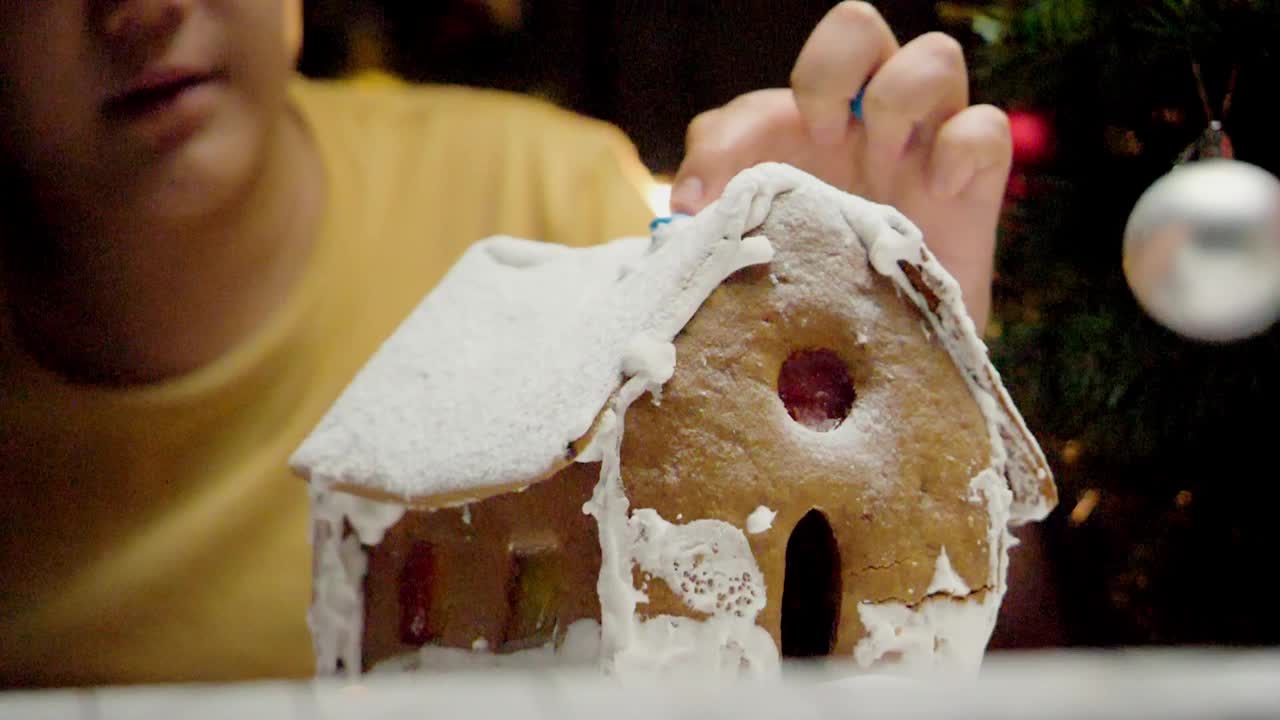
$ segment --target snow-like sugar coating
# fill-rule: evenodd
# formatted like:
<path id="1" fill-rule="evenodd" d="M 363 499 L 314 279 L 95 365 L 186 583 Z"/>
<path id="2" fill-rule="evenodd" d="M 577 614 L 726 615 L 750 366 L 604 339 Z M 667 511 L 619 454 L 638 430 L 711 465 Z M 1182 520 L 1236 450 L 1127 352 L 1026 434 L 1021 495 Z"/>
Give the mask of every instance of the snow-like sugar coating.
<path id="1" fill-rule="evenodd" d="M 396 504 L 380 503 L 314 486 L 311 493 L 312 534 L 314 578 L 313 599 L 308 615 L 308 625 L 312 633 L 317 669 L 322 674 L 334 673 L 341 667 L 350 675 L 360 670 L 364 615 L 362 582 L 368 566 L 364 546 L 381 542 L 386 531 L 402 517 L 404 508 Z M 348 524 L 353 532 L 345 532 Z"/>
<path id="2" fill-rule="evenodd" d="M 801 171 L 785 165 L 766 163 L 738 174 L 726 188 L 722 201 L 739 208 L 750 207 L 749 215 L 763 219 L 778 196 L 803 187 L 825 207 L 810 206 L 818 216 L 817 209 L 836 208 L 866 250 L 872 268 L 892 281 L 900 292 L 920 310 L 927 324 L 922 329 L 938 339 L 962 374 L 987 421 L 992 443 L 992 465 L 1008 482 L 1014 494 L 1008 518 L 1014 525 L 1046 517 L 1055 500 L 1047 464 L 1042 452 L 1007 393 L 964 306 L 959 284 L 940 264 L 926 246 L 920 230 L 895 208 L 842 192 Z"/>
<path id="3" fill-rule="evenodd" d="M 945 546 L 943 547 L 936 561 L 935 568 L 935 574 L 926 590 L 926 594 L 944 593 L 955 596 L 964 596 L 971 592 L 970 588 L 954 569 L 947 554 Z"/>
<path id="4" fill-rule="evenodd" d="M 742 267 L 771 260 L 769 240 L 744 234 L 763 223 L 778 196 L 804 186 L 828 199 L 865 247 L 872 264 L 924 312 L 929 325 L 961 369 L 989 423 L 1000 466 L 1016 492 L 1011 519 L 1016 523 L 1045 516 L 1050 506 L 1041 490 L 1048 477 L 1043 457 L 1004 390 L 963 307 L 958 286 L 929 253 L 917 229 L 896 210 L 839 191 L 785 164 L 764 164 L 736 175 L 717 202 L 696 216 L 659 227 L 652 238 L 625 238 L 592 248 L 570 248 L 505 237 L 490 238 L 473 246 L 368 362 L 290 460 L 293 467 L 324 484 L 339 483 L 405 498 L 446 495 L 461 503 L 488 490 L 521 485 L 546 477 L 573 455 L 572 443 L 584 437 L 629 368 L 637 338 L 659 344 L 672 340 L 723 279 Z M 902 265 L 915 267 L 930 294 L 919 291 Z M 476 386 L 484 387 L 483 402 L 474 396 Z"/>
<path id="5" fill-rule="evenodd" d="M 323 668 L 358 663 L 364 557 L 355 536 L 341 537 L 344 519 L 363 541 L 374 542 L 399 516 L 382 506 L 338 499 L 330 485 L 340 483 L 405 498 L 447 495 L 462 502 L 494 489 L 534 483 L 571 458 L 571 445 L 595 426 L 590 444 L 575 459 L 601 462 L 601 478 L 584 510 L 596 518 L 601 544 L 599 657 L 618 673 L 679 668 L 758 673 L 777 669 L 778 649 L 754 619 L 765 602 L 764 581 L 742 531 L 725 522 L 699 520 L 674 526 L 650 510 L 630 510 L 620 458 L 626 409 L 647 392 L 657 401 L 675 366 L 673 339 L 715 288 L 737 269 L 773 258 L 768 239 L 745 234 L 763 223 L 780 195 L 803 187 L 839 213 L 824 213 L 846 222 L 872 262 L 924 315 L 923 331 L 941 342 L 963 374 L 988 425 L 992 456 L 971 484 L 975 500 L 988 507 L 989 585 L 971 592 L 941 550 L 927 597 L 913 606 L 890 601 L 858 607 L 868 634 L 855 648 L 855 658 L 866 667 L 893 656 L 908 663 L 972 665 L 981 659 L 1004 591 L 1010 522 L 1036 519 L 1048 511 L 1044 458 L 1011 404 L 962 305 L 958 286 L 925 248 L 918 231 L 894 209 L 844 194 L 793 168 L 767 164 L 737 175 L 717 202 L 697 216 L 660 227 L 652 239 L 629 238 L 593 248 L 573 249 L 507 238 L 489 239 L 473 247 L 365 366 L 291 461 L 313 481 L 318 587 L 311 619 Z M 641 621 L 636 610 L 647 598 L 632 582 L 635 566 L 663 579 L 691 609 L 709 615 L 705 620 L 662 616 Z M 767 530 L 774 512 L 762 507 L 747 518 L 748 532 Z M 820 435 L 825 443 L 840 444 L 842 427 Z M 734 589 L 732 603 L 718 600 L 726 586 Z"/>
<path id="6" fill-rule="evenodd" d="M 654 393 L 671 373 L 665 363 L 630 363 L 635 372 L 622 386 L 603 414 L 591 447 L 582 455 L 601 462 L 600 478 L 584 510 L 596 518 L 601 546 L 601 566 L 597 586 L 601 612 L 601 660 L 605 667 L 624 677 L 696 671 L 709 677 L 772 673 L 778 667 L 778 651 L 768 633 L 754 622 L 766 602 L 763 577 L 742 531 L 719 520 L 697 520 L 684 525 L 672 525 L 651 509 L 630 510 L 621 471 L 621 451 L 627 410 L 644 392 Z M 636 614 L 637 606 L 649 598 L 633 585 L 635 567 L 661 578 L 691 609 L 710 615 L 704 620 L 663 615 L 642 621 Z M 636 354 L 645 357 L 667 357 L 666 353 L 651 351 Z"/>
<path id="7" fill-rule="evenodd" d="M 990 586 L 972 590 L 955 571 L 944 547 L 936 559 L 934 573 L 924 599 L 913 605 L 897 601 L 859 604 L 858 612 L 867 634 L 854 647 L 854 660 L 864 669 L 916 672 L 943 669 L 973 673 L 979 669 L 988 643 L 995 626 L 1006 587 L 1008 552 L 1014 538 L 1007 531 L 1013 494 L 1001 476 L 988 467 L 971 480 L 970 487 L 975 499 L 986 505 L 989 519 L 987 530 Z"/>
<path id="8" fill-rule="evenodd" d="M 704 620 L 664 615 L 637 622 L 631 644 L 612 658 L 611 668 L 615 676 L 628 680 L 667 679 L 679 678 L 709 684 L 746 677 L 763 678 L 776 677 L 780 670 L 779 654 L 771 636 L 761 626 L 735 618 L 717 616 Z"/>
<path id="9" fill-rule="evenodd" d="M 404 498 L 481 491 L 540 479 L 564 463 L 571 444 L 584 436 L 618 384 L 626 362 L 652 362 L 670 359 L 634 357 L 636 338 L 670 341 L 723 279 L 744 266 L 769 261 L 773 251 L 764 238 L 742 238 L 740 226 L 737 233 L 690 233 L 679 242 L 663 242 L 661 238 L 625 238 L 592 248 L 573 249 L 506 237 L 491 238 L 474 245 L 370 359 L 290 460 L 293 467 L 322 482 L 357 486 Z M 699 221 L 704 225 L 719 219 L 712 214 Z"/>
<path id="10" fill-rule="evenodd" d="M 944 594 L 925 598 L 916 607 L 897 602 L 858 605 L 859 617 L 868 633 L 854 648 L 854 661 L 862 668 L 881 670 L 892 669 L 912 673 L 936 670 L 975 672 L 979 669 L 998 614 L 1001 598 L 997 593 L 986 593 L 980 598 L 954 598 Z"/>

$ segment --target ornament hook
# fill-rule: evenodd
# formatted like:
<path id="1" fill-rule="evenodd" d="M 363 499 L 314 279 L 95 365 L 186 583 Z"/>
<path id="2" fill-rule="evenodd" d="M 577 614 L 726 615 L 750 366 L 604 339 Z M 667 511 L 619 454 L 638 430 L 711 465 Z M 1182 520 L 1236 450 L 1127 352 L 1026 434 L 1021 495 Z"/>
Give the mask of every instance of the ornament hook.
<path id="1" fill-rule="evenodd" d="M 1193 59 L 1192 68 L 1202 105 L 1208 124 L 1207 129 L 1178 156 L 1178 163 L 1182 164 L 1194 159 L 1214 158 L 1218 157 L 1232 159 L 1234 155 L 1233 145 L 1223 126 L 1229 112 L 1239 70 L 1239 65 L 1233 66 L 1221 107 L 1220 117 L 1214 113 L 1203 78 L 1199 62 Z"/>

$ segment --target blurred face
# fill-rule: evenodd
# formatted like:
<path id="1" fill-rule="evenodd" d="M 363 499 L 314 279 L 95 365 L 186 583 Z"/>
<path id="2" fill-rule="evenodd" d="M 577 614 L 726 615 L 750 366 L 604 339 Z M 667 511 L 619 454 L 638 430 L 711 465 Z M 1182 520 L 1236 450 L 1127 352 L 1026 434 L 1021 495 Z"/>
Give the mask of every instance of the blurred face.
<path id="1" fill-rule="evenodd" d="M 46 215 L 62 207 L 109 216 L 161 222 L 200 220 L 236 198 L 251 182 L 283 113 L 286 88 L 295 54 L 297 0 L 19 0 L 0 4 L 0 169 L 19 172 L 33 188 Z"/>

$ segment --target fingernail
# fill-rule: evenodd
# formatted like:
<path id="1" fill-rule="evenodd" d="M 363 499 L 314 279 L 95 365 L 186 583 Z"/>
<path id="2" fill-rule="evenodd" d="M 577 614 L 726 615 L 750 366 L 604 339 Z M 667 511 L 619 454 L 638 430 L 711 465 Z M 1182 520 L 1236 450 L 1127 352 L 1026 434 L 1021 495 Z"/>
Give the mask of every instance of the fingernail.
<path id="1" fill-rule="evenodd" d="M 703 183 L 699 178 L 690 176 L 685 178 L 675 185 L 671 193 L 670 204 L 672 210 L 678 212 L 693 212 L 697 210 L 703 194 Z"/>

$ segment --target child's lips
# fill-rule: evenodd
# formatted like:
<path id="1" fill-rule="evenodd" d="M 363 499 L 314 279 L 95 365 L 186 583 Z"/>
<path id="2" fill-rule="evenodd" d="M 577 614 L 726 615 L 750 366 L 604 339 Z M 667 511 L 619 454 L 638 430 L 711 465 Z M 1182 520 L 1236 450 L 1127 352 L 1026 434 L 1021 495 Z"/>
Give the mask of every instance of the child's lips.
<path id="1" fill-rule="evenodd" d="M 215 73 L 180 67 L 160 67 L 147 70 L 135 77 L 121 90 L 109 96 L 104 105 L 104 110 L 111 115 L 128 115 L 146 111 L 151 106 L 163 103 L 190 87 L 209 81 L 215 77 Z"/>
<path id="2" fill-rule="evenodd" d="M 221 79 L 219 73 L 171 67 L 148 70 L 136 77 L 121 91 L 110 96 L 103 104 L 103 112 L 110 120 L 124 124 L 147 139 L 163 146 L 183 140 L 199 129 L 212 110 L 212 94 Z"/>

